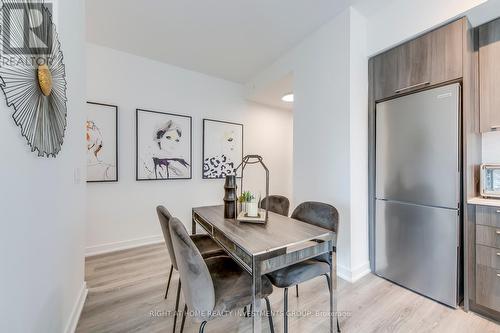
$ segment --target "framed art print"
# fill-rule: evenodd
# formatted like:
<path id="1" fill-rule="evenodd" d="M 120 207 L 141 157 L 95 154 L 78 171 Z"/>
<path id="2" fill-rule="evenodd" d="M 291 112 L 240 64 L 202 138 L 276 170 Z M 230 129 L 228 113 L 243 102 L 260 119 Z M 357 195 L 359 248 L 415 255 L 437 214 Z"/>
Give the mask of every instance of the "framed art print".
<path id="1" fill-rule="evenodd" d="M 243 159 L 243 124 L 207 119 L 203 119 L 203 179 L 221 179 L 226 177 L 226 175 L 233 175 L 236 169 Z"/>
<path id="2" fill-rule="evenodd" d="M 136 109 L 136 180 L 140 181 L 145 180 L 167 180 L 192 179 L 192 118 L 188 116 L 140 109 Z"/>
<path id="3" fill-rule="evenodd" d="M 104 104 L 91 102 L 87 102 L 86 140 L 87 152 L 87 182 L 118 182 L 118 177 L 118 107 L 113 105 Z"/>

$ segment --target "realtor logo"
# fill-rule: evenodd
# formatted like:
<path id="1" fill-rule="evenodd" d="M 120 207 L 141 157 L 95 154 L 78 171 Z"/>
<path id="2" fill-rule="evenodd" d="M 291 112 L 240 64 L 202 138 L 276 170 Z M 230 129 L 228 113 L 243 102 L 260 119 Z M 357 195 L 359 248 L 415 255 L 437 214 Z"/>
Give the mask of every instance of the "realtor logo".
<path id="1" fill-rule="evenodd" d="M 52 4 L 33 1 L 13 1 L 3 0 L 2 5 L 1 14 L 2 24 L 1 28 L 2 50 L 3 55 L 45 56 L 49 56 L 52 48 L 53 32 L 51 20 Z"/>

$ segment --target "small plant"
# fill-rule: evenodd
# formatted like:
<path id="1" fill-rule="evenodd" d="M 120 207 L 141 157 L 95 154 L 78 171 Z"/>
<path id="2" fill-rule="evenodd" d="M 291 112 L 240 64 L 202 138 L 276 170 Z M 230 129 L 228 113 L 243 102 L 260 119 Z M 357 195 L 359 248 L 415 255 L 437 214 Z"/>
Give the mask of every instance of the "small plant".
<path id="1" fill-rule="evenodd" d="M 240 195 L 239 200 L 240 203 L 248 203 L 255 199 L 255 196 L 249 191 L 245 191 Z"/>

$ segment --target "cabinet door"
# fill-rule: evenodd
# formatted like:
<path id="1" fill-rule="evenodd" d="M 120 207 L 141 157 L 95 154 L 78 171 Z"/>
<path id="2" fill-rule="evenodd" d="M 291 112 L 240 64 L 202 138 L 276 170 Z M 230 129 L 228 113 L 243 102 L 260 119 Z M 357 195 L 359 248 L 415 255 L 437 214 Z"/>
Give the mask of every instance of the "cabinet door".
<path id="1" fill-rule="evenodd" d="M 432 59 L 431 84 L 436 84 L 453 80 L 463 77 L 463 40 L 465 19 L 460 19 L 430 33 L 432 46 Z"/>
<path id="2" fill-rule="evenodd" d="M 463 40 L 465 19 L 461 19 L 447 25 L 394 48 L 374 58 L 374 78 L 375 100 L 379 100 L 399 94 L 421 89 L 431 85 L 439 84 L 461 78 L 463 67 Z"/>
<path id="3" fill-rule="evenodd" d="M 399 46 L 400 50 L 398 62 L 398 87 L 395 93 L 400 93 L 422 88 L 430 84 L 431 76 L 431 37 L 429 33 Z"/>
<path id="4" fill-rule="evenodd" d="M 479 49 L 480 93 L 480 114 L 481 132 L 500 130 L 500 20 L 496 20 L 484 25 L 479 28 Z"/>
<path id="5" fill-rule="evenodd" d="M 486 266 L 480 265 L 476 265 L 476 300 L 477 304 L 487 307 L 496 311 L 500 311 L 500 271 L 494 268 Z"/>
<path id="6" fill-rule="evenodd" d="M 398 68 L 399 48 L 395 48 L 377 56 L 374 59 L 374 90 L 375 100 L 378 100 L 392 96 L 398 88 Z"/>

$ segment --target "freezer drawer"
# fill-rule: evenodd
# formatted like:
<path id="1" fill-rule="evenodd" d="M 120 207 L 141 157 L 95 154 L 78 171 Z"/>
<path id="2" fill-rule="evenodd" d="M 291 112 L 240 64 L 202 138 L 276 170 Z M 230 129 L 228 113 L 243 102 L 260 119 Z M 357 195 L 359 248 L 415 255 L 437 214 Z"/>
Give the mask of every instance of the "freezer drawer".
<path id="1" fill-rule="evenodd" d="M 377 104 L 376 111 L 376 198 L 400 201 L 439 207 L 457 208 L 460 200 L 459 135 L 460 85 L 454 84 L 402 97 L 382 103 Z"/>
<path id="2" fill-rule="evenodd" d="M 375 268 L 376 274 L 445 304 L 455 307 L 457 306 L 457 280 L 458 240 L 458 214 L 456 210 L 414 205 L 388 201 L 376 200 L 376 221 Z"/>

